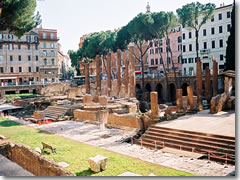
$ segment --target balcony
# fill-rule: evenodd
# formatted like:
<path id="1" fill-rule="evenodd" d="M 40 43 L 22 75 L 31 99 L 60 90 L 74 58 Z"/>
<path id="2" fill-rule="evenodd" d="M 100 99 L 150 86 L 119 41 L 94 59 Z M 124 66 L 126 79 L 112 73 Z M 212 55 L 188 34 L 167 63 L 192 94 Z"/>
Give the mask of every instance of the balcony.
<path id="1" fill-rule="evenodd" d="M 206 54 L 210 53 L 210 49 L 203 49 L 201 50 L 200 51 L 201 54 Z"/>

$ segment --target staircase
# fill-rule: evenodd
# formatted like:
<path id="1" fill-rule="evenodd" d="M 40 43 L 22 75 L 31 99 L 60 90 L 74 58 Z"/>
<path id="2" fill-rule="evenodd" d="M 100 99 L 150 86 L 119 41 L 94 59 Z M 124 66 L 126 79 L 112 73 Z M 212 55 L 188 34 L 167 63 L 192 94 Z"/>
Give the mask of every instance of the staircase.
<path id="1" fill-rule="evenodd" d="M 48 106 L 44 111 L 44 115 L 45 119 L 58 120 L 59 118 L 63 118 L 66 113 L 67 113 L 68 109 L 68 108 L 63 107 L 59 106 Z"/>
<path id="2" fill-rule="evenodd" d="M 235 164 L 235 137 L 226 136 L 210 134 L 198 132 L 168 128 L 154 125 L 149 127 L 147 131 L 143 134 L 141 138 L 137 140 L 137 144 L 147 147 L 155 149 L 161 149 L 166 147 L 195 153 L 199 153 L 204 155 L 203 157 L 214 161 L 223 162 L 229 164 Z"/>

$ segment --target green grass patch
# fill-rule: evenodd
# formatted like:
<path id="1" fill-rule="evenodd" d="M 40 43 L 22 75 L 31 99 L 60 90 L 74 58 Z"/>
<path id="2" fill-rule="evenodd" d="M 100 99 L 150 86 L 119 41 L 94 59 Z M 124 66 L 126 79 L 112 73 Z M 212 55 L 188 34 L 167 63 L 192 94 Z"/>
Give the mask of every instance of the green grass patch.
<path id="1" fill-rule="evenodd" d="M 84 144 L 59 136 L 35 129 L 16 123 L 5 118 L 0 118 L 0 134 L 5 136 L 10 139 L 14 142 L 26 145 L 33 149 L 38 147 L 42 148 L 41 142 L 44 142 L 56 148 L 56 153 L 45 154 L 43 155 L 49 159 L 53 159 L 57 163 L 62 161 L 67 163 L 71 166 L 65 168 L 74 173 L 78 176 L 116 176 L 120 174 L 128 171 L 145 176 L 148 176 L 151 172 L 158 176 L 196 176 L 196 175 L 189 173 L 176 170 L 140 160 L 106 150 L 96 147 L 89 145 Z M 107 167 L 106 170 L 98 173 L 94 173 L 90 170 L 88 162 L 88 158 L 96 156 L 96 155 L 100 155 L 108 157 Z"/>
<path id="2" fill-rule="evenodd" d="M 38 97 L 41 96 L 37 94 L 27 93 L 25 94 L 16 94 L 4 95 L 4 97 L 8 98 L 6 99 L 10 101 L 11 100 L 15 98 L 19 98 L 23 99 L 30 98 Z"/>

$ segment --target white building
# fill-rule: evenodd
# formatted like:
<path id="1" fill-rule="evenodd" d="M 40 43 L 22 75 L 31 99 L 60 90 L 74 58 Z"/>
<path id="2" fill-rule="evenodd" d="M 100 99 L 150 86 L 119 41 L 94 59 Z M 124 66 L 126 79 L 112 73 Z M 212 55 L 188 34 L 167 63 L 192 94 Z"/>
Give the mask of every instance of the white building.
<path id="1" fill-rule="evenodd" d="M 199 32 L 199 57 L 201 58 L 202 66 L 203 71 L 208 66 L 211 70 L 213 65 L 212 60 L 212 56 L 216 56 L 219 68 L 219 72 L 223 71 L 224 67 L 226 51 L 227 43 L 228 38 L 230 34 L 231 20 L 232 5 L 228 5 L 224 6 L 224 4 L 214 10 L 214 17 L 208 20 L 207 23 L 202 26 Z M 183 56 L 182 60 L 183 64 L 182 69 L 183 75 L 196 75 L 196 42 L 195 29 L 183 28 L 182 33 L 183 40 L 182 55 Z M 200 18 L 199 21 L 200 23 Z"/>

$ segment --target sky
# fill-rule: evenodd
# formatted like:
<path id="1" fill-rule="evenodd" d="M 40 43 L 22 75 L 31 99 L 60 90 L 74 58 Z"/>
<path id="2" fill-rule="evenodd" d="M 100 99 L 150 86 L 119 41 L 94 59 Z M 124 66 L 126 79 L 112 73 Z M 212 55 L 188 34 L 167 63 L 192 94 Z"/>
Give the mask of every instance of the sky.
<path id="1" fill-rule="evenodd" d="M 36 11 L 40 11 L 42 22 L 42 27 L 49 29 L 57 29 L 58 33 L 59 41 L 62 46 L 62 50 L 66 55 L 69 49 L 77 50 L 79 41 L 81 36 L 92 32 L 96 32 L 109 30 L 113 30 L 117 28 L 125 25 L 140 12 L 146 12 L 146 6 L 148 1 L 151 8 L 151 12 L 168 11 L 172 11 L 176 14 L 176 9 L 179 8 L 188 3 L 194 2 L 194 0 L 125 0 L 59 0 L 37 0 L 37 6 Z M 210 2 L 215 3 L 217 7 L 220 7 L 220 4 L 224 3 L 224 5 L 232 4 L 233 0 L 197 0 L 203 4 Z"/>

